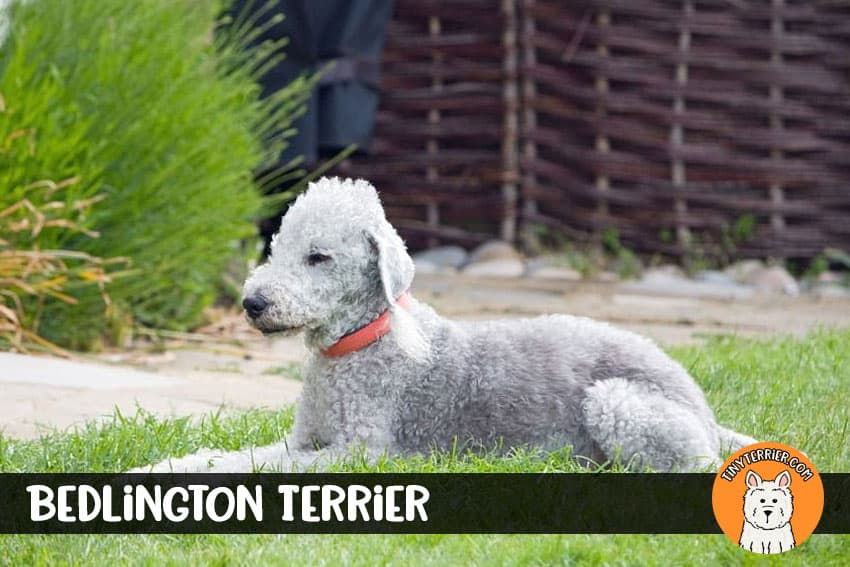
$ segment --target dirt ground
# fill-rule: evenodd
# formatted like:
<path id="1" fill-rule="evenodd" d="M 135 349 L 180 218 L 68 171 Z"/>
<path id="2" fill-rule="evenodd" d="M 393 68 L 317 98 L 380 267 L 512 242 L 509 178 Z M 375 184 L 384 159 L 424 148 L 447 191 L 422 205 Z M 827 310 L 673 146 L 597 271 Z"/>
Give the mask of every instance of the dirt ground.
<path id="1" fill-rule="evenodd" d="M 65 428 L 112 414 L 114 407 L 130 413 L 138 406 L 163 415 L 200 415 L 221 408 L 225 411 L 253 407 L 273 407 L 293 402 L 300 391 L 298 364 L 305 354 L 300 338 L 266 339 L 251 329 L 237 310 L 218 312 L 216 322 L 194 334 L 176 334 L 160 345 L 139 339 L 133 349 L 64 361 L 43 357 L 7 355 L 0 356 L 0 381 L 4 394 L 0 400 L 0 430 L 12 438 L 31 438 L 53 428 Z M 418 278 L 412 292 L 447 317 L 470 319 L 532 316 L 545 313 L 567 313 L 601 319 L 646 335 L 666 345 L 698 342 L 713 334 L 732 333 L 744 336 L 801 335 L 819 326 L 833 327 L 850 326 L 850 299 L 774 296 L 726 297 L 713 293 L 707 297 L 651 292 L 620 283 L 594 283 L 517 279 L 475 279 L 463 276 L 424 276 Z"/>

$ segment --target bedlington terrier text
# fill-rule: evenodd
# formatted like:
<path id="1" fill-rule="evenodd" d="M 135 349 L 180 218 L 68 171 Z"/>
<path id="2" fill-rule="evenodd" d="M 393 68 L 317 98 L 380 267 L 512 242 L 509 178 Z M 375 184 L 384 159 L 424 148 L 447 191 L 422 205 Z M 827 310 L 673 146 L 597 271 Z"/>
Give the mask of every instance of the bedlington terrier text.
<path id="1" fill-rule="evenodd" d="M 557 315 L 521 320 L 462 322 L 446 320 L 409 294 L 415 268 L 401 238 L 387 221 L 378 194 L 368 182 L 325 178 L 315 183 L 290 207 L 274 240 L 269 261 L 255 270 L 244 286 L 244 305 L 250 324 L 267 335 L 303 333 L 310 353 L 303 370 L 304 384 L 291 434 L 279 444 L 227 453 L 208 449 L 183 458 L 169 460 L 143 470 L 239 472 L 255 470 L 302 470 L 306 467 L 320 468 L 358 452 L 361 457 L 419 453 L 463 447 L 482 449 L 524 447 L 546 451 L 571 446 L 574 455 L 594 463 L 621 462 L 663 471 L 719 466 L 720 451 L 748 445 L 754 440 L 718 426 L 702 392 L 685 370 L 648 339 L 587 318 Z"/>

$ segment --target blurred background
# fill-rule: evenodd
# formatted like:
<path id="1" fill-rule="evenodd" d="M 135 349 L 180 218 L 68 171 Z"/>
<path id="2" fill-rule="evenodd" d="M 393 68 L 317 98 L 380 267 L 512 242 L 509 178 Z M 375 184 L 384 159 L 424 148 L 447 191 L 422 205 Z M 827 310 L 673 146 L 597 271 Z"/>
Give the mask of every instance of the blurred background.
<path id="1" fill-rule="evenodd" d="M 252 0 L 3 0 L 0 4 L 0 350 L 79 357 L 89 350 L 105 361 L 166 370 L 218 384 L 231 373 L 233 392 L 191 387 L 247 406 L 261 398 L 238 377 L 295 375 L 302 352 L 298 341 L 264 343 L 245 325 L 238 307 L 243 278 L 261 260 L 287 206 L 313 177 L 329 175 L 365 177 L 379 189 L 389 218 L 406 240 L 417 265 L 416 294 L 449 316 L 472 318 L 566 312 L 604 318 L 671 344 L 699 341 L 712 334 L 768 335 L 850 324 L 850 4 L 823 0 L 364 0 L 360 1 Z M 18 375 L 42 372 L 44 361 L 37 359 Z M 34 396 L 22 389 L 22 409 Z"/>

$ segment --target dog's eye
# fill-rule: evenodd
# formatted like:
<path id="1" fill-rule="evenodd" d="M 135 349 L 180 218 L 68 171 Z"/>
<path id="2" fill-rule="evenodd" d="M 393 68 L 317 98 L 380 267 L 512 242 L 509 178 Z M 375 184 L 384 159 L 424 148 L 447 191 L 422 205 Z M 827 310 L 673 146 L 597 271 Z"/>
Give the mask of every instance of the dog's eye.
<path id="1" fill-rule="evenodd" d="M 312 253 L 307 256 L 306 260 L 309 266 L 313 266 L 327 261 L 331 259 L 331 257 L 327 255 L 319 253 Z"/>
<path id="2" fill-rule="evenodd" d="M 772 499 L 773 504 L 774 503 L 777 503 L 777 499 Z"/>
<path id="3" fill-rule="evenodd" d="M 761 504 L 762 503 L 765 503 L 765 499 L 760 499 Z"/>

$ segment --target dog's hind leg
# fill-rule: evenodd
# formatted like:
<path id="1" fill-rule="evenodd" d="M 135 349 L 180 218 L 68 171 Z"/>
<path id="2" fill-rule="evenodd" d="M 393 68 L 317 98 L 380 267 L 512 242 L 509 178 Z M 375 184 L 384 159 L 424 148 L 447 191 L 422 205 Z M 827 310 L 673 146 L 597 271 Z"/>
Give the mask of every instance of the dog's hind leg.
<path id="1" fill-rule="evenodd" d="M 647 466 L 657 471 L 688 471 L 720 466 L 718 436 L 715 429 L 681 403 L 671 400 L 658 391 L 653 391 L 642 385 L 618 378 L 599 381 L 588 389 L 587 396 L 582 405 L 584 424 L 588 433 L 610 460 L 640 467 Z"/>

